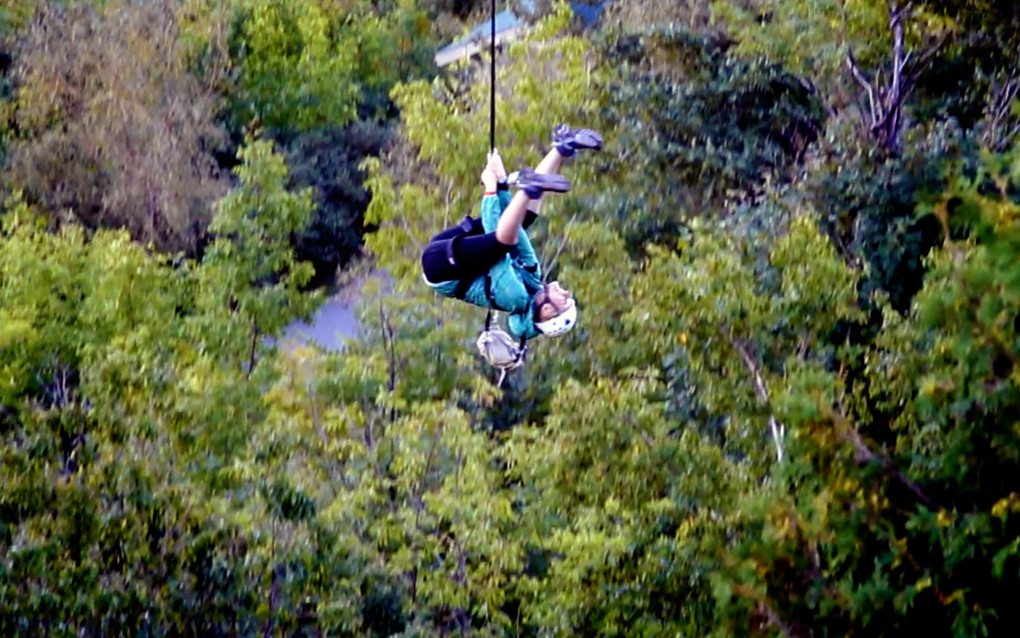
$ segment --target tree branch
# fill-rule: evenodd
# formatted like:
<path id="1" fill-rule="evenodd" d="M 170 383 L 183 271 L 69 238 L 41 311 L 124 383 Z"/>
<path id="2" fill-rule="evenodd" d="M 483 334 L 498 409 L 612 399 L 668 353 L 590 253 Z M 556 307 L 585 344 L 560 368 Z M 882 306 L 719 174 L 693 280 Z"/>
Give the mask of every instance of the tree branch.
<path id="1" fill-rule="evenodd" d="M 779 618 L 778 614 L 774 611 L 770 605 L 764 602 L 759 602 L 758 607 L 758 612 L 767 619 L 768 623 L 778 628 L 782 635 L 786 638 L 792 638 L 793 634 L 792 630 Z"/>
<path id="2" fill-rule="evenodd" d="M 847 63 L 851 73 L 855 80 L 864 88 L 868 95 L 870 118 L 869 129 L 873 130 L 879 117 L 877 111 L 875 94 L 875 90 L 871 83 L 866 77 L 859 67 L 853 54 L 852 50 L 848 46 L 847 53 Z"/>
<path id="3" fill-rule="evenodd" d="M 246 378 L 250 378 L 256 362 L 256 351 L 259 335 L 259 331 L 257 318 L 253 316 L 251 331 L 251 343 L 249 355 L 248 368 L 246 372 Z"/>
<path id="4" fill-rule="evenodd" d="M 903 107 L 922 71 L 947 40 L 948 35 L 943 36 L 939 41 L 918 58 L 914 57 L 914 51 L 905 51 L 904 24 L 912 13 L 913 3 L 888 0 L 888 24 L 892 37 L 892 45 L 889 76 L 884 78 L 880 68 L 876 71 L 874 79 L 869 79 L 860 68 L 851 48 L 847 44 L 847 64 L 853 78 L 868 94 L 869 112 L 865 116 L 867 128 L 887 150 L 894 152 L 899 151 Z"/>
<path id="5" fill-rule="evenodd" d="M 761 368 L 745 341 L 735 338 L 728 329 L 721 330 L 722 334 L 737 351 L 751 376 L 756 395 L 763 406 L 768 407 L 769 401 L 769 394 L 767 386 L 761 372 Z M 784 456 L 784 452 L 782 444 L 782 440 L 785 435 L 785 428 L 775 417 L 770 410 L 768 422 L 771 433 L 776 449 L 777 462 L 782 463 Z"/>
<path id="6" fill-rule="evenodd" d="M 932 46 L 919 57 L 913 64 L 911 69 L 907 74 L 907 86 L 912 87 L 919 78 L 925 67 L 931 60 L 943 47 L 950 37 L 948 33 L 942 36 L 937 43 Z"/>
<path id="7" fill-rule="evenodd" d="M 889 26 L 893 36 L 892 67 L 892 79 L 887 97 L 887 106 L 885 115 L 887 119 L 894 113 L 895 105 L 899 103 L 902 79 L 901 72 L 903 68 L 904 60 L 903 45 L 904 47 L 902 15 L 901 11 L 893 8 L 896 4 L 891 2 L 889 14 Z"/>
<path id="8" fill-rule="evenodd" d="M 421 514 L 424 509 L 424 494 L 428 475 L 431 470 L 437 447 L 443 431 L 443 422 L 440 421 L 435 435 L 432 440 L 422 475 L 417 487 L 417 493 L 412 495 L 412 506 L 415 512 L 414 529 L 420 531 L 420 520 Z M 417 566 L 420 553 L 419 548 L 415 547 L 415 560 L 411 575 L 411 600 L 412 604 L 416 603 L 418 592 L 418 573 Z"/>
<path id="9" fill-rule="evenodd" d="M 388 384 L 387 389 L 391 396 L 394 393 L 396 384 L 396 368 L 395 345 L 394 331 L 380 299 L 379 305 L 381 322 L 380 328 L 383 338 L 388 360 Z M 390 411 L 390 422 L 395 421 L 396 417 L 395 407 L 391 404 Z"/>
<path id="10" fill-rule="evenodd" d="M 942 510 L 941 506 L 925 494 L 918 485 L 907 477 L 895 464 L 892 459 L 882 453 L 873 451 L 857 430 L 847 420 L 840 411 L 833 409 L 828 415 L 836 429 L 837 435 L 845 441 L 851 444 L 855 453 L 855 461 L 859 464 L 878 463 L 886 473 L 917 497 L 918 500 L 934 510 Z"/>
<path id="11" fill-rule="evenodd" d="M 1020 86 L 1017 69 L 1013 69 L 1002 86 L 989 88 L 990 95 L 986 109 L 988 126 L 983 135 L 983 142 L 989 147 L 1001 152 L 1007 147 L 1010 141 L 1020 129 L 1020 124 L 1014 126 L 1001 137 L 998 133 L 999 129 L 1007 122 L 1011 114 L 1011 108 Z"/>

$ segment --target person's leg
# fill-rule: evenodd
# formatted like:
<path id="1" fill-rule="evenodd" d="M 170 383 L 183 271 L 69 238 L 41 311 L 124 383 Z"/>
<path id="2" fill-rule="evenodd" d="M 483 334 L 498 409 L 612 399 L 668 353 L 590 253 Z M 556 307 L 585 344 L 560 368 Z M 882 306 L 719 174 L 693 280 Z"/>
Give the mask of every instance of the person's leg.
<path id="1" fill-rule="evenodd" d="M 538 174 L 557 174 L 562 164 L 564 157 L 556 148 L 552 148 L 534 169 L 534 172 Z M 536 215 L 540 214 L 542 202 L 544 200 L 540 199 L 530 200 L 526 209 Z"/>
<path id="2" fill-rule="evenodd" d="M 592 149 L 597 150 L 602 148 L 603 142 L 601 135 L 590 129 L 573 129 L 565 125 L 558 125 L 553 132 L 553 146 L 540 163 L 535 167 L 534 172 L 540 174 L 557 174 L 565 158 L 570 157 L 579 149 Z M 527 209 L 536 215 L 540 213 L 542 199 L 535 199 L 530 202 Z"/>
<path id="3" fill-rule="evenodd" d="M 569 190 L 570 184 L 569 180 L 557 174 L 547 173 L 540 174 L 533 171 L 522 171 L 517 182 L 519 189 L 501 215 L 496 230 L 496 236 L 499 241 L 508 245 L 515 246 L 518 240 L 519 232 L 527 218 L 529 206 L 538 201 L 544 192 L 565 192 Z"/>
<path id="4" fill-rule="evenodd" d="M 557 174 L 562 164 L 564 157 L 556 148 L 552 148 L 534 169 L 534 172 L 540 174 Z"/>
<path id="5" fill-rule="evenodd" d="M 497 241 L 495 233 L 474 235 L 459 235 L 451 239 L 434 239 L 423 251 L 421 262 L 426 279 L 433 284 L 454 280 L 472 279 L 485 273 L 514 247 Z"/>
<path id="6" fill-rule="evenodd" d="M 456 260 L 465 276 L 477 276 L 486 273 L 507 254 L 514 247 L 498 240 L 496 233 L 487 233 L 482 235 L 462 237 L 454 241 L 453 250 Z"/>
<path id="7" fill-rule="evenodd" d="M 569 181 L 557 174 L 564 158 L 572 156 L 578 149 L 598 149 L 602 147 L 602 137 L 597 133 L 589 129 L 573 129 L 561 124 L 554 131 L 553 146 L 533 171 L 522 172 L 519 183 L 520 188 L 502 214 L 496 230 L 496 238 L 502 243 L 516 246 L 519 229 L 523 226 L 529 211 L 536 215 L 540 212 L 542 192 L 549 190 L 563 192 L 569 189 Z"/>
<path id="8" fill-rule="evenodd" d="M 473 218 L 469 216 L 465 216 L 461 222 L 455 226 L 445 229 L 432 237 L 430 241 L 434 242 L 451 239 L 464 234 L 475 235 L 479 235 L 484 233 L 480 218 Z"/>
<path id="9" fill-rule="evenodd" d="M 540 202 L 540 199 L 533 199 L 523 190 L 518 190 L 502 213 L 495 232 L 495 236 L 499 242 L 511 247 L 517 244 L 519 230 L 523 225 L 529 206 L 533 206 Z"/>

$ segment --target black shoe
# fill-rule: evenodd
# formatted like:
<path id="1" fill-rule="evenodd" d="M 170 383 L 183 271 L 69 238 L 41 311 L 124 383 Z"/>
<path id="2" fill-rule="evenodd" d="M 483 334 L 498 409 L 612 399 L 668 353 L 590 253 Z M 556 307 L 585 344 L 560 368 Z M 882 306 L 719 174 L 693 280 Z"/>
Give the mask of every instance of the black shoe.
<path id="1" fill-rule="evenodd" d="M 517 183 L 518 188 L 522 190 L 532 199 L 536 199 L 540 198 L 543 192 L 567 192 L 570 188 L 570 181 L 566 178 L 557 174 L 541 174 L 537 173 L 532 170 L 522 170 L 518 172 Z"/>
<path id="2" fill-rule="evenodd" d="M 573 129 L 562 123 L 553 130 L 553 145 L 563 157 L 571 157 L 577 149 L 601 149 L 603 145 L 603 138 L 599 133 L 591 129 Z"/>

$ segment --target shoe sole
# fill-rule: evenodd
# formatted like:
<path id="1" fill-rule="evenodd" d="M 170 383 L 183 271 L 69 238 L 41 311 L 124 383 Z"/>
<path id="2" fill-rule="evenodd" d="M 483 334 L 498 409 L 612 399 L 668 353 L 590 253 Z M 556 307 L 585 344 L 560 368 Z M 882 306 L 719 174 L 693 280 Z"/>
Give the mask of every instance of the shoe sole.
<path id="1" fill-rule="evenodd" d="M 535 174 L 525 179 L 518 180 L 518 188 L 527 189 L 537 189 L 546 192 L 567 192 L 570 187 L 570 182 L 567 178 L 554 174 Z"/>
<path id="2" fill-rule="evenodd" d="M 583 138 L 577 138 L 575 141 L 575 148 L 582 149 L 593 149 L 597 150 L 602 148 L 603 144 L 603 141 L 601 137 L 591 137 L 587 139 Z"/>
<path id="3" fill-rule="evenodd" d="M 559 137 L 559 139 L 554 139 L 554 143 L 564 144 L 565 142 L 575 150 L 584 149 L 601 149 L 603 145 L 603 137 L 591 129 L 570 129 L 568 133 Z M 569 138 L 569 142 L 565 141 Z"/>

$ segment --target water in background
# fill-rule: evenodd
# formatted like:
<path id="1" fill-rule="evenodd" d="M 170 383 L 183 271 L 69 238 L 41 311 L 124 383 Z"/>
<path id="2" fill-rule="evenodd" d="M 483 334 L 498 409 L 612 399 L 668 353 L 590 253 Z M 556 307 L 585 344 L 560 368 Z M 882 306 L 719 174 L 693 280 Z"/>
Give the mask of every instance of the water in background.
<path id="1" fill-rule="evenodd" d="M 327 350 L 341 350 L 344 342 L 357 336 L 359 326 L 354 307 L 357 300 L 350 294 L 342 297 L 334 297 L 325 302 L 312 317 L 310 322 L 298 321 L 291 324 L 284 330 L 281 340 L 284 346 L 311 343 Z"/>

